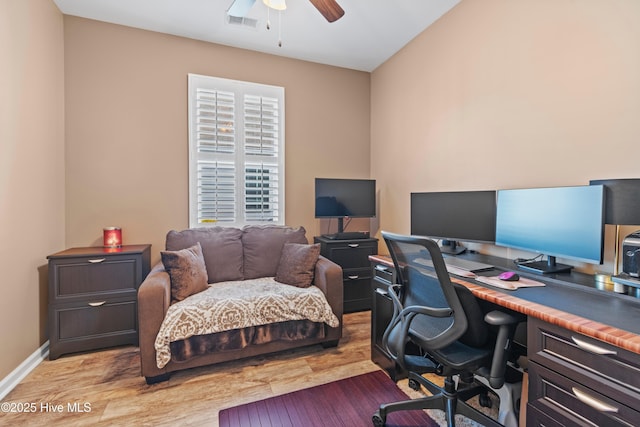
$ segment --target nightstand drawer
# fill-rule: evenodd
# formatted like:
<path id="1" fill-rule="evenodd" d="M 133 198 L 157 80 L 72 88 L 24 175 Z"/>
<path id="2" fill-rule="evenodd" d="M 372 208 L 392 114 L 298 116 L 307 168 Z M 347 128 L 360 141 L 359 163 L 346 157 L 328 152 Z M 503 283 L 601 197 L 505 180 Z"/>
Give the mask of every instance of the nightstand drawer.
<path id="1" fill-rule="evenodd" d="M 363 279 L 371 279 L 371 268 L 352 268 L 350 269 L 343 269 L 343 279 L 345 282 L 345 286 L 348 281 L 351 281 Z"/>
<path id="2" fill-rule="evenodd" d="M 112 256 L 110 257 L 99 257 L 75 258 L 51 261 L 51 268 L 50 273 L 54 284 L 53 293 L 50 297 L 51 302 L 67 301 L 74 298 L 85 298 L 99 294 L 106 296 L 125 293 L 135 292 L 141 281 L 142 270 L 141 257 L 129 256 Z"/>
<path id="3" fill-rule="evenodd" d="M 50 306 L 49 310 L 50 336 L 50 351 L 49 358 L 53 360 L 66 353 L 91 350 L 126 344 L 138 345 L 137 318 L 137 300 L 120 299 L 115 301 L 97 301 L 89 303 L 78 303 Z"/>
<path id="4" fill-rule="evenodd" d="M 119 333 L 135 333 L 137 329 L 137 306 L 135 300 L 110 302 L 98 301 L 70 307 L 53 307 L 53 314 L 56 318 L 58 329 L 58 339 L 62 341 L 70 339 L 85 338 L 91 336 Z"/>
<path id="5" fill-rule="evenodd" d="M 365 267 L 369 265 L 368 255 L 377 254 L 377 242 L 375 246 L 370 243 L 356 243 L 352 242 L 347 244 L 336 247 L 329 247 L 330 255 L 330 259 L 345 269 Z"/>
<path id="6" fill-rule="evenodd" d="M 370 278 L 363 278 L 359 279 L 344 279 L 344 304 L 345 310 L 353 311 L 368 310 L 371 308 L 371 301 L 372 297 L 371 290 L 371 282 Z"/>
<path id="7" fill-rule="evenodd" d="M 640 413 L 633 409 L 613 399 L 610 395 L 601 393 L 601 390 L 596 391 L 535 363 L 531 363 L 529 369 L 530 392 L 529 397 L 529 404 L 543 413 L 549 414 L 553 419 L 560 419 L 564 418 L 563 425 L 631 426 L 640 426 Z"/>

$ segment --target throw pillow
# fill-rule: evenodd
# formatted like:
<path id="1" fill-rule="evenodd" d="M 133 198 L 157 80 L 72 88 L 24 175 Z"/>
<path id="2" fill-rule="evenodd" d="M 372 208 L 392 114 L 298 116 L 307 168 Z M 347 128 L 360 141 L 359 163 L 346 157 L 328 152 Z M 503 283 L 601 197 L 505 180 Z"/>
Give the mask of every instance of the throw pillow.
<path id="1" fill-rule="evenodd" d="M 172 230 L 167 234 L 165 250 L 176 251 L 190 247 L 200 241 L 207 271 L 208 280 L 211 284 L 224 281 L 232 281 L 243 280 L 243 244 L 241 238 L 243 231 L 237 228 L 216 226 L 178 231 Z"/>
<path id="2" fill-rule="evenodd" d="M 164 266 L 170 277 L 171 287 L 171 295 L 172 301 L 181 301 L 189 296 L 205 290 L 208 284 L 208 278 L 201 246 L 198 241 L 194 246 L 176 251 L 161 251 L 161 258 Z"/>
<path id="3" fill-rule="evenodd" d="M 284 244 L 291 243 L 308 244 L 308 239 L 305 237 L 306 231 L 303 226 L 295 228 L 287 226 L 261 225 L 263 226 L 253 225 L 243 227 L 242 241 L 244 258 L 244 280 L 250 279 L 275 276 Z"/>
<path id="4" fill-rule="evenodd" d="M 303 288 L 309 287 L 313 281 L 314 271 L 320 252 L 320 244 L 308 245 L 310 244 L 286 243 L 283 247 L 275 278 L 278 282 Z"/>

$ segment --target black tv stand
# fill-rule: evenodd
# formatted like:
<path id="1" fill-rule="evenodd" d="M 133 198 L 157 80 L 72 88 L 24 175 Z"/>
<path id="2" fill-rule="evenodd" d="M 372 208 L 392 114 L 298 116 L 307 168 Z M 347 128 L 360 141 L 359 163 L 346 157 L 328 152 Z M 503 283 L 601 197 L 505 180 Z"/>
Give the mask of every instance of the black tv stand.
<path id="1" fill-rule="evenodd" d="M 540 274 L 550 274 L 570 272 L 573 267 L 569 265 L 558 263 L 556 263 L 556 256 L 548 256 L 547 261 L 538 261 L 520 262 L 515 264 L 519 267 L 518 268 L 528 271 Z"/>

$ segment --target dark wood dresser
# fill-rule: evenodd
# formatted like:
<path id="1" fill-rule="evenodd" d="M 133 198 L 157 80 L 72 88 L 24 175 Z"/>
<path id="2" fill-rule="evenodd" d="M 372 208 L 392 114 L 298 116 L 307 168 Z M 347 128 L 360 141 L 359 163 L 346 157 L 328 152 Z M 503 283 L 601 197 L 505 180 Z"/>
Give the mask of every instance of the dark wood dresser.
<path id="1" fill-rule="evenodd" d="M 115 249 L 99 247 L 85 247 L 68 249 L 48 256 L 49 304 L 49 336 L 50 344 L 49 357 L 52 361 L 62 354 L 127 344 L 138 345 L 137 298 L 137 289 L 150 270 L 150 245 L 127 245 Z"/>
<path id="2" fill-rule="evenodd" d="M 371 309 L 371 270 L 368 256 L 377 254 L 378 246 L 378 239 L 374 238 L 341 240 L 315 236 L 313 242 L 321 244 L 321 255 L 331 260 L 342 267 L 343 271 L 344 293 L 344 313 Z"/>

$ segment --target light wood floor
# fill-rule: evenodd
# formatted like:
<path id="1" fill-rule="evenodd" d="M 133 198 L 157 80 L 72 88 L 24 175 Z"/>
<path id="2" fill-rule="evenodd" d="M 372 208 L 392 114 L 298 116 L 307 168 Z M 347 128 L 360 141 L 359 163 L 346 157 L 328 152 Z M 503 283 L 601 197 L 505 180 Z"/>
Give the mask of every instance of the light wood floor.
<path id="1" fill-rule="evenodd" d="M 320 345 L 268 356 L 232 362 L 175 373 L 167 382 L 149 386 L 140 375 L 138 347 L 124 347 L 82 354 L 64 356 L 54 361 L 45 360 L 19 384 L 1 403 L 35 404 L 35 413 L 11 414 L 0 412 L 0 425 L 29 426 L 144 425 L 152 426 L 177 425 L 218 426 L 218 410 L 225 408 L 329 382 L 379 369 L 370 359 L 370 312 L 345 314 L 343 338 L 337 348 L 323 349 Z M 89 412 L 70 412 L 68 406 L 76 404 L 82 409 L 85 403 L 90 404 Z M 62 412 L 52 412 L 58 405 L 62 405 Z"/>

